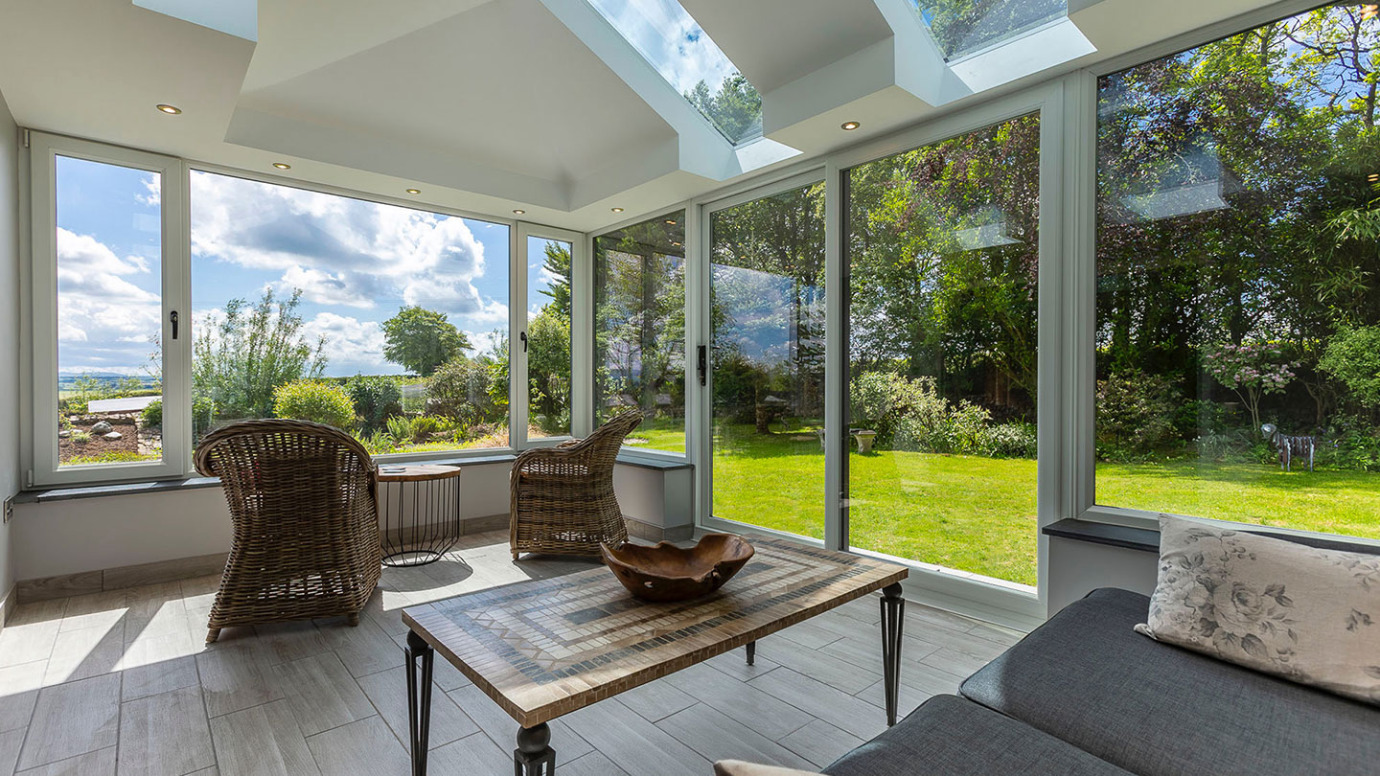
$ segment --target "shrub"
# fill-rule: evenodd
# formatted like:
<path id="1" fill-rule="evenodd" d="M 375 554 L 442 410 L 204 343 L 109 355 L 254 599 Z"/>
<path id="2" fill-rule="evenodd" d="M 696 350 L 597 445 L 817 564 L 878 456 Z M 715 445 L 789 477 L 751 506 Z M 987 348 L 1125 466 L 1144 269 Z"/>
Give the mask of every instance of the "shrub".
<path id="1" fill-rule="evenodd" d="M 142 412 L 141 417 L 144 428 L 156 428 L 161 429 L 163 416 L 161 400 L 150 403 Z"/>
<path id="2" fill-rule="evenodd" d="M 1380 408 L 1380 325 L 1350 329 L 1343 329 L 1333 337 L 1319 363 L 1321 369 L 1346 386 L 1355 401 L 1367 408 Z"/>
<path id="3" fill-rule="evenodd" d="M 1348 416 L 1338 418 L 1323 441 L 1318 445 L 1316 465 L 1340 469 L 1380 472 L 1380 428 L 1372 427 L 1362 419 Z"/>
<path id="4" fill-rule="evenodd" d="M 982 454 L 992 457 L 1005 458 L 1037 458 L 1037 430 L 1034 424 L 1019 422 L 1013 422 L 992 426 L 986 429 L 982 438 Z"/>
<path id="5" fill-rule="evenodd" d="M 1106 380 L 1097 381 L 1096 394 L 1097 409 L 1096 424 L 1097 455 L 1105 460 L 1127 460 L 1145 456 L 1163 448 L 1173 438 L 1175 431 L 1176 399 L 1174 390 L 1163 378 L 1136 370 L 1115 372 Z"/>
<path id="6" fill-rule="evenodd" d="M 71 441 L 75 444 L 80 445 L 84 445 L 90 442 L 92 438 L 91 434 L 86 431 L 74 431 L 71 436 Z"/>
<path id="7" fill-rule="evenodd" d="M 159 455 L 148 455 L 126 450 L 122 451 L 107 450 L 94 455 L 82 456 L 75 456 L 64 462 L 69 465 L 120 463 L 138 462 L 158 459 Z"/>
<path id="8" fill-rule="evenodd" d="M 363 429 L 370 432 L 384 428 L 388 420 L 402 411 L 402 393 L 397 379 L 384 376 L 357 376 L 346 382 L 345 387 L 352 400 L 355 412 L 359 417 Z"/>
<path id="9" fill-rule="evenodd" d="M 279 387 L 274 393 L 273 409 L 275 417 L 311 421 L 324 424 L 347 430 L 354 424 L 354 406 L 343 387 L 312 380 L 301 380 Z"/>
<path id="10" fill-rule="evenodd" d="M 493 398 L 494 375 L 489 366 L 479 361 L 461 358 L 446 363 L 436 370 L 428 384 L 429 399 L 427 405 L 428 414 L 444 416 L 467 426 L 497 420 L 500 412 Z"/>

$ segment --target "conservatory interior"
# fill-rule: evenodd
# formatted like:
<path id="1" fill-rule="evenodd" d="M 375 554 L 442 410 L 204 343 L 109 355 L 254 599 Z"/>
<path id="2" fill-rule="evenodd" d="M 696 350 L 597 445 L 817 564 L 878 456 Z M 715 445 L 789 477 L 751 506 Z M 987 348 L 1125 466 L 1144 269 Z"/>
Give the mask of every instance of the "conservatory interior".
<path id="1" fill-rule="evenodd" d="M 1380 759 L 1380 6 L 1367 2 L 1128 0 L 339 0 L 326 6 L 285 0 L 14 0 L 0 12 L 0 774 L 669 774 L 1366 773 Z"/>

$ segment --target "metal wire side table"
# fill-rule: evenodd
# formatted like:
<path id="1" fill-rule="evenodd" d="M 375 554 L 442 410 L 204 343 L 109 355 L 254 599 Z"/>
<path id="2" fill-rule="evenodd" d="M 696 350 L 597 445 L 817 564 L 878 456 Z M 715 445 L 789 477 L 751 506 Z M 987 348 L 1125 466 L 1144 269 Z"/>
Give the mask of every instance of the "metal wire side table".
<path id="1" fill-rule="evenodd" d="M 382 519 L 383 564 L 394 567 L 421 566 L 437 561 L 455 546 L 461 533 L 460 468 L 436 465 L 386 465 L 380 467 L 378 473 L 380 510 Z"/>

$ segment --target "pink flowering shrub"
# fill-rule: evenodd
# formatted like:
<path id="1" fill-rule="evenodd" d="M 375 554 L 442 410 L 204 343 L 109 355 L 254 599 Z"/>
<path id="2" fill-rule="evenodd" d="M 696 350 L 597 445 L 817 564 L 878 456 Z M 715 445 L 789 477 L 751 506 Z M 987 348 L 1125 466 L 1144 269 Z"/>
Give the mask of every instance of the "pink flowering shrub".
<path id="1" fill-rule="evenodd" d="M 1294 378 L 1293 364 L 1283 362 L 1277 348 L 1266 343 L 1228 344 L 1205 347 L 1203 361 L 1206 371 L 1222 385 L 1234 391 L 1241 399 L 1251 416 L 1253 434 L 1261 429 L 1260 404 L 1263 397 L 1270 394 L 1282 392 Z"/>

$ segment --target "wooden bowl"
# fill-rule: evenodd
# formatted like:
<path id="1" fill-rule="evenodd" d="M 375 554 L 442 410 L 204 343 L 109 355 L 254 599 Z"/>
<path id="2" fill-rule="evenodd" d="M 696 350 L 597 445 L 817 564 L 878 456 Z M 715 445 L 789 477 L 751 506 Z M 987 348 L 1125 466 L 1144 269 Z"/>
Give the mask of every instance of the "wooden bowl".
<path id="1" fill-rule="evenodd" d="M 703 536 L 697 545 L 687 550 L 666 542 L 651 547 L 626 543 L 616 549 L 601 544 L 601 552 L 605 563 L 633 596 L 646 600 L 661 602 L 684 601 L 705 596 L 715 591 L 737 573 L 754 554 L 754 549 L 747 541 L 737 535 L 714 533 Z"/>

